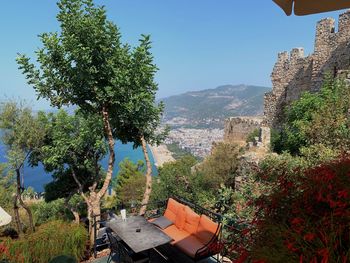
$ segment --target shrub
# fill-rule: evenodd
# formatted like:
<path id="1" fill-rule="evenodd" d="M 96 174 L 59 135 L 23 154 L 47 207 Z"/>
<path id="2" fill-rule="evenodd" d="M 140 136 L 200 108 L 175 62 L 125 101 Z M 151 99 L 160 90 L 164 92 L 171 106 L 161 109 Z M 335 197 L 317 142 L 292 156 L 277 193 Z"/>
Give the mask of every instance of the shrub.
<path id="1" fill-rule="evenodd" d="M 66 208 L 64 203 L 64 199 L 58 199 L 53 201 L 47 202 L 43 201 L 36 203 L 33 204 L 31 208 L 32 208 L 33 213 L 34 217 L 34 221 L 36 225 L 40 225 L 47 222 L 55 220 L 63 219 L 66 220 L 73 219 L 71 212 Z"/>
<path id="2" fill-rule="evenodd" d="M 251 142 L 255 142 L 255 138 L 258 137 L 259 137 L 260 133 L 260 129 L 255 129 L 250 133 L 249 133 L 246 139 L 247 144 L 248 143 Z"/>
<path id="3" fill-rule="evenodd" d="M 350 262 L 350 236 L 350 158 L 346 157 L 303 171 L 296 170 L 293 176 L 287 174 L 287 169 L 280 173 L 272 187 L 271 191 L 260 196 L 255 203 L 257 211 L 250 228 L 243 230 L 245 237 L 249 236 L 248 245 L 250 246 L 249 253 L 244 249 L 240 249 L 241 257 L 239 262 L 243 262 L 249 256 L 254 260 L 265 262 Z"/>
<path id="4" fill-rule="evenodd" d="M 287 151 L 294 155 L 299 155 L 302 147 L 308 147 L 315 144 L 322 144 L 331 149 L 348 150 L 350 143 L 350 124 L 349 111 L 350 89 L 344 80 L 327 77 L 319 93 L 311 93 L 307 92 L 303 94 L 300 99 L 293 102 L 286 110 L 286 117 L 280 131 L 272 131 L 272 149 L 277 152 Z"/>
<path id="5" fill-rule="evenodd" d="M 26 235 L 20 239 L 16 240 L 8 240 L 3 244 L 8 251 L 8 258 L 10 262 L 21 263 L 47 263 L 53 258 L 59 255 L 69 255 L 79 260 L 83 257 L 88 239 L 88 235 L 86 230 L 83 226 L 61 221 L 54 221 L 41 225 L 34 233 Z"/>

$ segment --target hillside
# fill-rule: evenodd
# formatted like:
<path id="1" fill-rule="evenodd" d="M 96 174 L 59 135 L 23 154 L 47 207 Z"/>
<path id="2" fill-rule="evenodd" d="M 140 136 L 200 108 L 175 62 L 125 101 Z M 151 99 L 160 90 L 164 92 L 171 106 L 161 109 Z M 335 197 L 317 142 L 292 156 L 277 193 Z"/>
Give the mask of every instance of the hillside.
<path id="1" fill-rule="evenodd" d="M 264 87 L 244 85 L 226 85 L 224 86 L 220 86 L 214 89 L 210 89 L 199 91 L 188 92 L 183 94 L 172 96 L 162 99 L 165 104 L 164 122 L 172 126 L 193 127 L 201 128 L 206 127 L 214 128 L 215 127 L 223 127 L 223 122 L 225 118 L 233 116 L 254 116 L 263 114 L 263 103 L 264 93 L 270 91 L 270 88 Z"/>

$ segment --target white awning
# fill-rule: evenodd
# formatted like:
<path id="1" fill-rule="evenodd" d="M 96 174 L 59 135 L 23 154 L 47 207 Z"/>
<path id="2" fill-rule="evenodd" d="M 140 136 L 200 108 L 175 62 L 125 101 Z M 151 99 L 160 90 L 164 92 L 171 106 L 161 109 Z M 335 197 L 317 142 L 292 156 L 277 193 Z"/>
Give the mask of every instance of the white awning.
<path id="1" fill-rule="evenodd" d="M 9 224 L 11 222 L 12 218 L 4 209 L 3 210 L 1 206 L 0 209 L 0 226 L 3 226 Z"/>

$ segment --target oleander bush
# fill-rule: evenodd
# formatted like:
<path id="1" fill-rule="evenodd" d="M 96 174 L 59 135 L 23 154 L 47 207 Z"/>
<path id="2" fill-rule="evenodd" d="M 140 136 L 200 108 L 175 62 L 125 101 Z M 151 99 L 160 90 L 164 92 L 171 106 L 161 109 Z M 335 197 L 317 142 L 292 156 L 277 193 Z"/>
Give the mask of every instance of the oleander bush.
<path id="1" fill-rule="evenodd" d="M 47 263 L 53 258 L 60 255 L 68 255 L 73 257 L 78 260 L 82 259 L 85 253 L 86 247 L 88 240 L 88 234 L 86 230 L 83 226 L 61 221 L 51 221 L 39 227 L 36 232 L 24 236 L 17 240 L 7 239 L 0 244 L 0 255 L 2 254 L 2 258 L 0 256 L 0 260 L 5 260 L 5 258 L 12 263 Z"/>
<path id="2" fill-rule="evenodd" d="M 241 243 L 233 248 L 239 255 L 236 262 L 320 262 L 324 263 L 331 262 L 350 262 L 350 157 L 341 157 L 343 158 L 304 170 L 298 168 L 291 172 L 285 169 L 271 171 L 276 179 L 271 185 L 271 189 L 255 200 L 256 214 L 250 225 L 240 232 Z M 264 178 L 270 178 L 265 169 Z"/>

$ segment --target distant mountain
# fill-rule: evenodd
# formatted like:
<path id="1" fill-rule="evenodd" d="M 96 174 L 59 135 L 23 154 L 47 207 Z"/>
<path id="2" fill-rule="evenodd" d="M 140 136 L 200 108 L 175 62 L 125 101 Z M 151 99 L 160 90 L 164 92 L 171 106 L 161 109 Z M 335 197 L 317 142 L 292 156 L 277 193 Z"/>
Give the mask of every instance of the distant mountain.
<path id="1" fill-rule="evenodd" d="M 172 96 L 162 99 L 165 104 L 164 122 L 172 126 L 195 127 L 201 128 L 206 127 L 214 128 L 219 127 L 223 127 L 223 122 L 225 118 L 233 116 L 257 116 L 263 114 L 263 102 L 264 94 L 272 89 L 267 87 L 243 85 L 225 85 L 212 89 L 189 92 L 183 94 Z"/>

